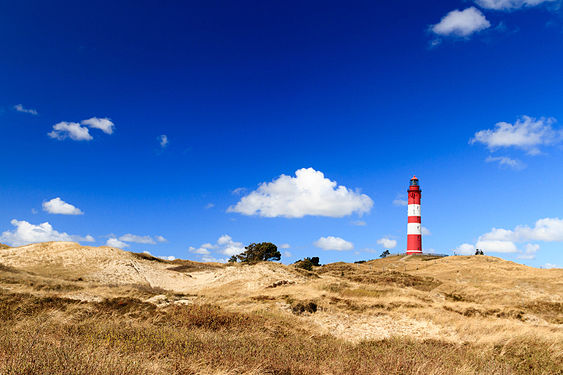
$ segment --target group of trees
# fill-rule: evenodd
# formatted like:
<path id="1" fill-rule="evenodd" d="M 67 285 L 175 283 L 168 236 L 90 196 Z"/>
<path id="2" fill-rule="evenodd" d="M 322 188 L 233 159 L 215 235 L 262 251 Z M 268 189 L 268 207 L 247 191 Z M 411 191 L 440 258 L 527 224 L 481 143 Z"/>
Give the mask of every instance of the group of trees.
<path id="1" fill-rule="evenodd" d="M 240 254 L 232 256 L 228 261 L 232 263 L 237 262 L 252 264 L 264 261 L 279 261 L 281 258 L 281 254 L 274 243 L 263 242 L 261 243 L 253 243 L 245 247 L 245 251 Z M 311 271 L 313 266 L 320 266 L 319 257 L 307 257 L 294 263 L 296 266 Z M 391 254 L 389 250 L 385 250 L 380 256 L 380 258 L 385 258 Z M 484 255 L 483 250 L 477 248 L 474 255 Z"/>
<path id="2" fill-rule="evenodd" d="M 253 243 L 245 247 L 245 251 L 240 254 L 232 256 L 229 260 L 229 262 L 238 262 L 254 264 L 263 261 L 279 261 L 281 258 L 281 254 L 278 250 L 276 245 L 272 243 L 266 242 L 260 243 Z"/>
<path id="3" fill-rule="evenodd" d="M 245 251 L 240 254 L 231 256 L 229 260 L 230 263 L 234 263 L 238 262 L 250 264 L 255 264 L 264 261 L 279 261 L 281 258 L 281 254 L 275 244 L 267 242 L 260 243 L 253 243 L 245 247 Z M 313 266 L 320 266 L 320 261 L 319 257 L 308 257 L 293 263 L 298 267 L 311 270 Z"/>
<path id="4" fill-rule="evenodd" d="M 267 242 L 263 242 L 261 243 L 253 243 L 245 247 L 245 251 L 240 254 L 232 256 L 228 261 L 232 263 L 238 262 L 250 264 L 253 264 L 264 261 L 279 261 L 281 258 L 281 254 L 274 243 Z M 294 263 L 298 267 L 311 271 L 313 266 L 320 266 L 319 257 L 307 257 Z M 389 250 L 384 250 L 380 256 L 380 258 L 385 258 L 391 254 Z M 474 255 L 484 255 L 483 250 L 477 248 Z"/>
<path id="5" fill-rule="evenodd" d="M 320 266 L 320 261 L 319 257 L 313 257 L 311 258 L 307 257 L 302 260 L 300 260 L 294 263 L 297 267 L 310 271 L 312 270 L 313 266 Z"/>
<path id="6" fill-rule="evenodd" d="M 389 250 L 385 250 L 380 256 L 380 258 L 384 258 L 390 255 L 391 254 Z"/>

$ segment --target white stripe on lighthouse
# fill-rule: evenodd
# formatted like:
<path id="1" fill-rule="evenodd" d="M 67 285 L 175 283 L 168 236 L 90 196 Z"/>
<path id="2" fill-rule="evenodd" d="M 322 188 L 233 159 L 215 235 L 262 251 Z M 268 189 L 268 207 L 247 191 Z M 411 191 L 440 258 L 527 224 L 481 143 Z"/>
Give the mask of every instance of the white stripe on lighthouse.
<path id="1" fill-rule="evenodd" d="M 408 207 L 408 216 L 421 216 L 421 205 L 415 204 L 409 204 Z"/>
<path id="2" fill-rule="evenodd" d="M 407 231 L 407 235 L 422 235 L 421 224 L 422 223 L 408 223 Z"/>

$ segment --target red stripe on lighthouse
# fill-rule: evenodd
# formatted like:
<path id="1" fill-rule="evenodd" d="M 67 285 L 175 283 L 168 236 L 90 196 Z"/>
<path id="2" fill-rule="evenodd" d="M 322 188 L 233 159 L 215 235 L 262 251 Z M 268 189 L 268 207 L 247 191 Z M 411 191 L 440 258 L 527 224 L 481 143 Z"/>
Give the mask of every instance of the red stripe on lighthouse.
<path id="1" fill-rule="evenodd" d="M 422 253 L 421 239 L 421 235 L 408 235 L 407 238 L 407 254 L 418 254 Z"/>
<path id="2" fill-rule="evenodd" d="M 420 205 L 421 195 L 420 197 L 420 190 L 412 190 L 414 191 L 409 190 L 408 193 L 409 193 L 408 198 L 408 204 L 415 204 Z M 418 192 L 419 194 L 415 194 L 415 192 Z"/>

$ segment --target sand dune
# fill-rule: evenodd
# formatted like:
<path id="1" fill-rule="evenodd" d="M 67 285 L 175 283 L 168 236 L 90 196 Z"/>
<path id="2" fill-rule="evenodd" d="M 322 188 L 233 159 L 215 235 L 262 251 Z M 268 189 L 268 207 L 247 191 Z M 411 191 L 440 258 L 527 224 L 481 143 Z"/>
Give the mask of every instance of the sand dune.
<path id="1" fill-rule="evenodd" d="M 54 295 L 88 301 L 130 294 L 133 287 L 151 291 L 140 297 L 161 307 L 172 304 L 202 302 L 219 304 L 235 311 L 277 311 L 324 332 L 352 341 L 400 336 L 441 339 L 459 342 L 474 340 L 489 341 L 502 340 L 515 335 L 539 335 L 563 343 L 563 269 L 548 270 L 532 268 L 489 256 L 453 257 L 442 258 L 393 256 L 360 264 L 336 263 L 317 268 L 310 272 L 275 263 L 262 263 L 255 266 L 210 264 L 180 260 L 167 261 L 110 247 L 89 247 L 70 242 L 51 242 L 4 249 L 0 253 L 0 264 L 22 271 L 18 278 L 41 279 L 44 284 L 63 283 L 61 288 L 45 288 L 39 292 L 27 283 L 3 285 L 10 290 Z M 295 304 L 310 302 L 317 306 L 317 313 L 294 313 Z"/>

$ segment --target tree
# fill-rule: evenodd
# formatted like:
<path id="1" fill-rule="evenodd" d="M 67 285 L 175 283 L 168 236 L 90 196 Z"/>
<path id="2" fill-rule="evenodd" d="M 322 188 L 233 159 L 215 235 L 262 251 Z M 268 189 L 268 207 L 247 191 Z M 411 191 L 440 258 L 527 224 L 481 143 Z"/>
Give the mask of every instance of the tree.
<path id="1" fill-rule="evenodd" d="M 297 268 L 301 268 L 306 270 L 308 271 L 312 271 L 313 265 L 310 259 L 309 258 L 305 258 L 305 259 L 295 262 L 294 264 Z"/>
<path id="2" fill-rule="evenodd" d="M 236 263 L 238 260 L 236 255 L 234 255 L 230 257 L 228 261 L 230 263 Z"/>
<path id="3" fill-rule="evenodd" d="M 476 249 L 475 255 L 484 255 L 484 252 L 482 250 L 478 249 Z"/>
<path id="4" fill-rule="evenodd" d="M 385 250 L 380 256 L 380 258 L 384 258 L 390 255 L 390 251 L 389 250 Z"/>
<path id="5" fill-rule="evenodd" d="M 281 259 L 281 253 L 278 251 L 277 246 L 272 243 L 266 242 L 261 243 L 253 243 L 245 247 L 246 250 L 242 253 L 236 256 L 237 259 L 244 263 L 248 263 L 252 264 L 257 263 L 262 261 L 266 261 L 275 260 L 276 261 Z"/>
<path id="6" fill-rule="evenodd" d="M 313 257 L 311 258 L 307 257 L 302 260 L 300 260 L 294 263 L 295 267 L 306 269 L 304 270 L 312 271 L 312 267 L 315 266 L 317 267 L 320 266 L 319 261 L 320 261 L 319 257 Z"/>

